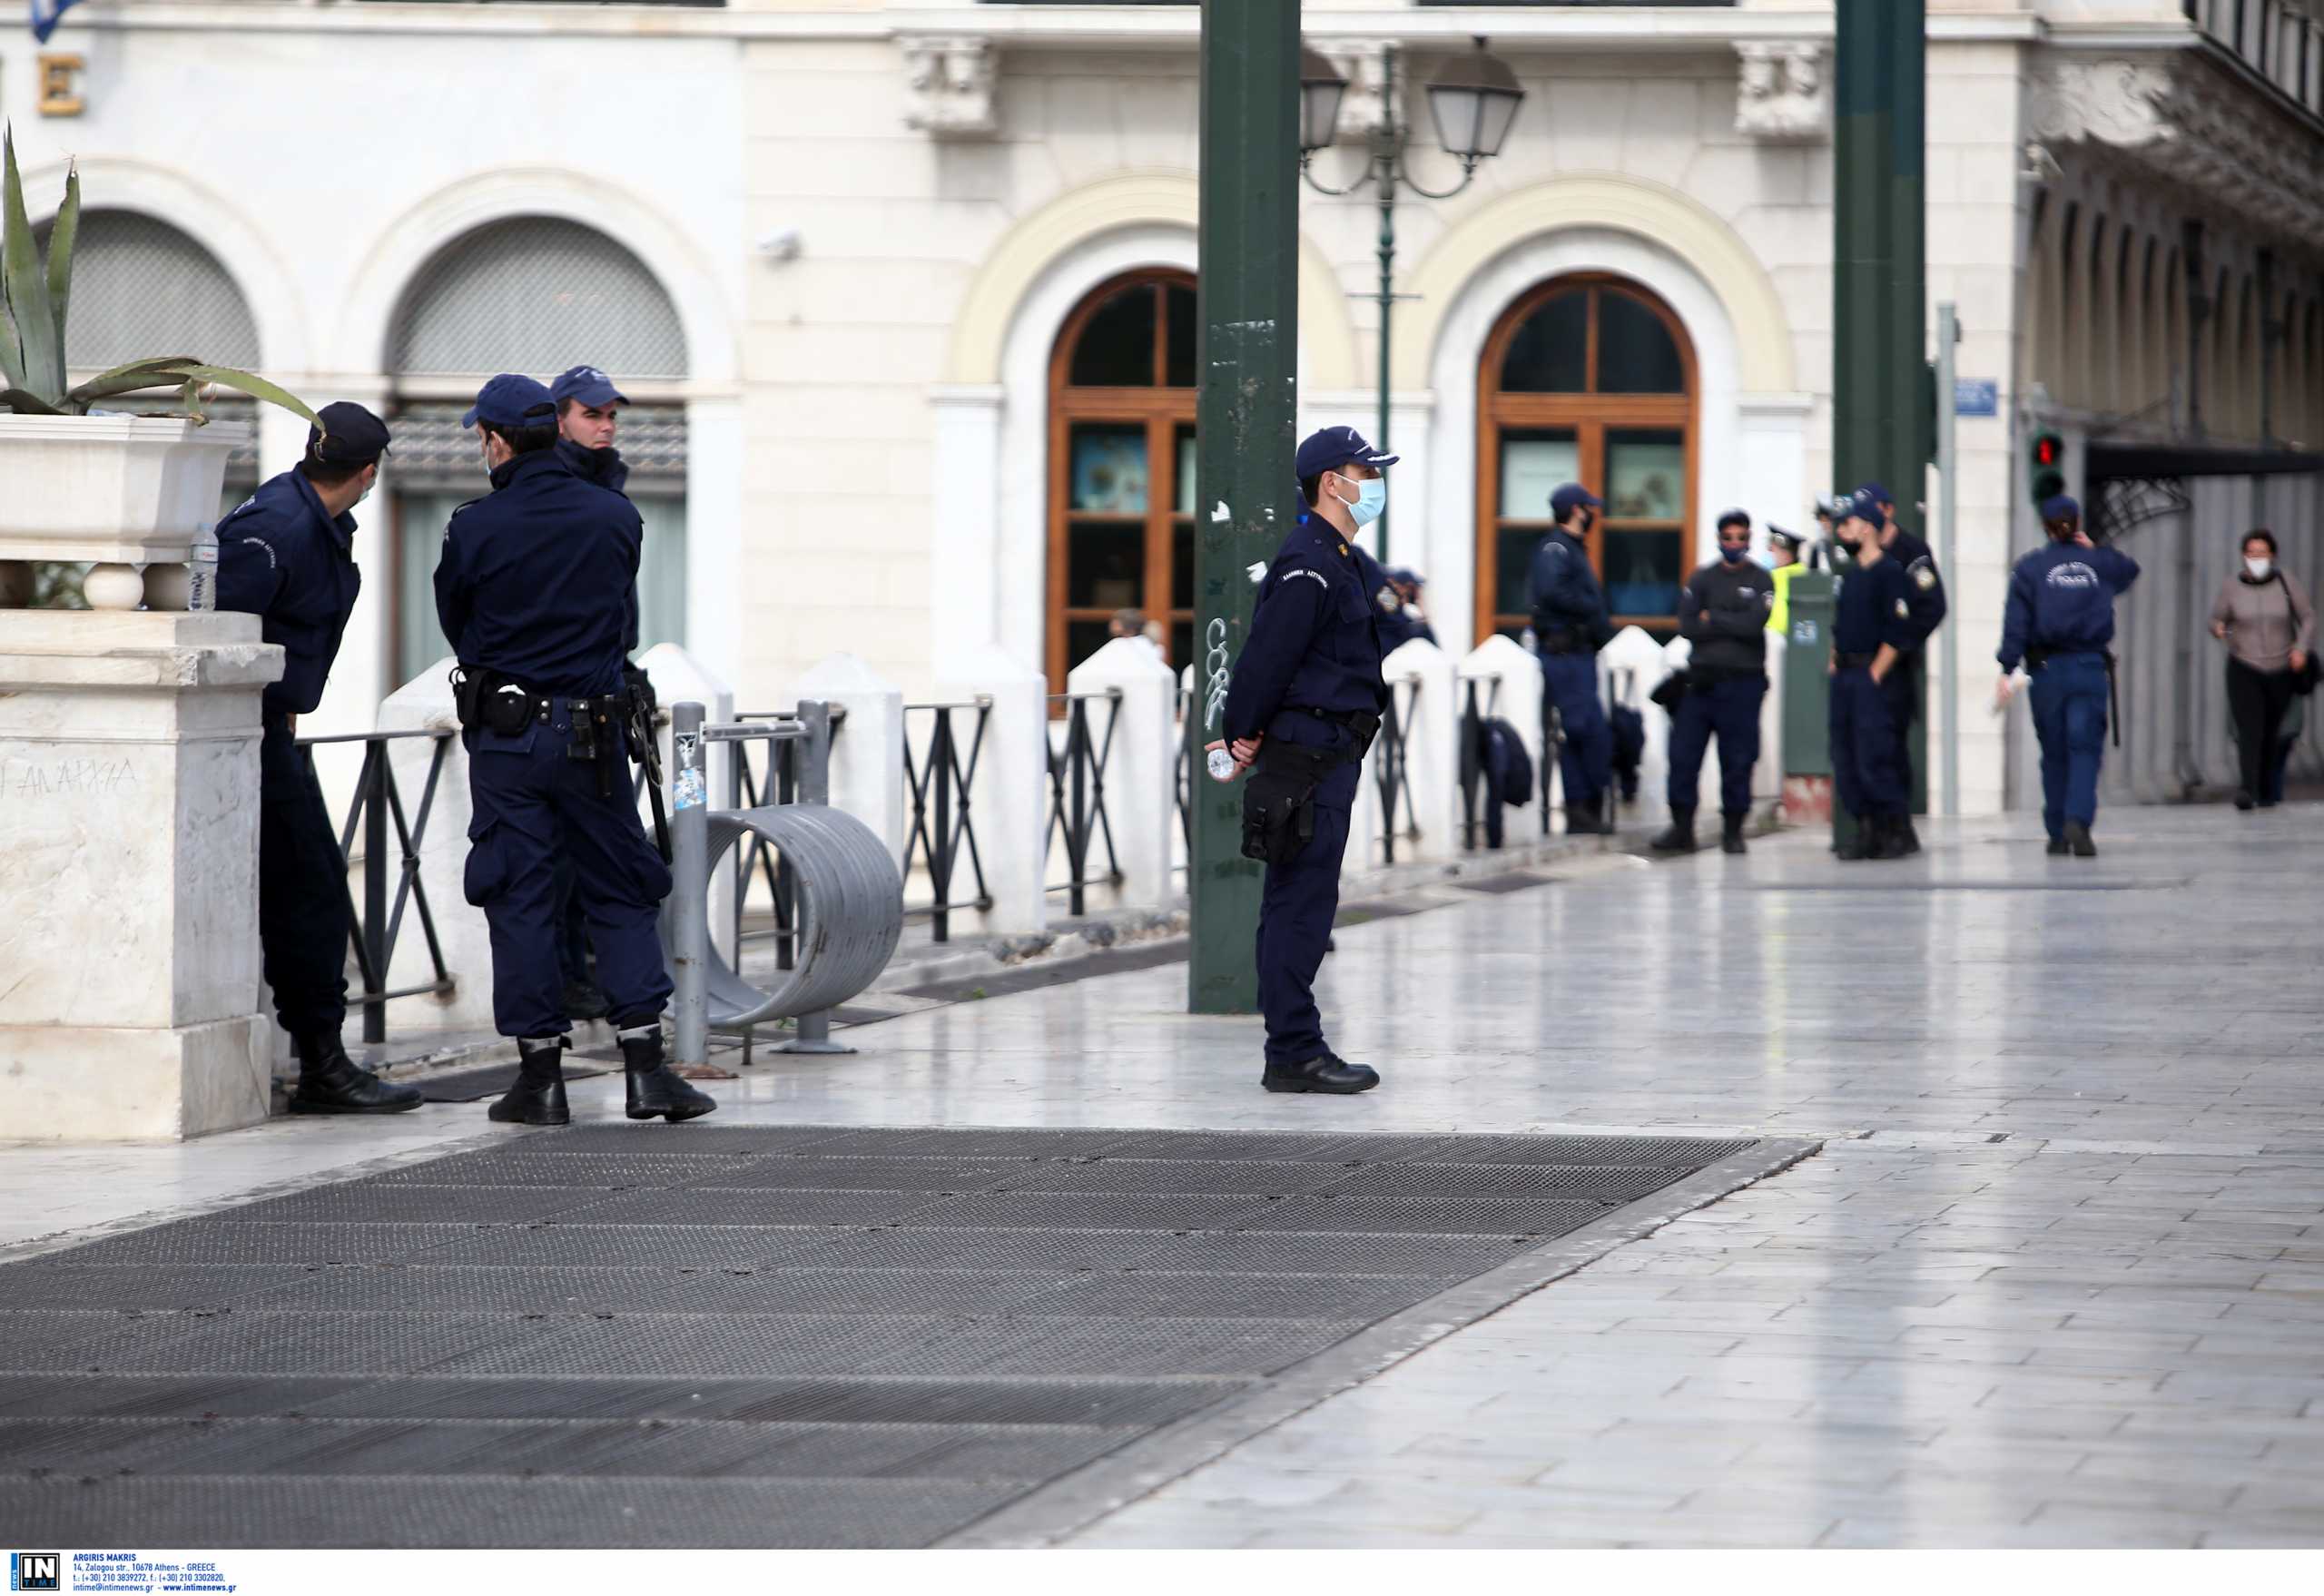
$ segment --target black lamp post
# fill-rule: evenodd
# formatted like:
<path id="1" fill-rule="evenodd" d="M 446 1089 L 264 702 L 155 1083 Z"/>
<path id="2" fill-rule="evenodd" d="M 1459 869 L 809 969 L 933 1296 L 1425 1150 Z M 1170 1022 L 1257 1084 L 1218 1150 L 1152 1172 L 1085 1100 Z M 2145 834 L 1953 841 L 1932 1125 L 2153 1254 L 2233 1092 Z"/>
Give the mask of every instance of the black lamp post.
<path id="1" fill-rule="evenodd" d="M 1301 172 L 1312 188 L 1334 197 L 1354 193 L 1369 183 L 1377 185 L 1379 217 L 1379 284 L 1378 416 L 1374 444 L 1384 450 L 1389 447 L 1391 322 L 1393 300 L 1394 210 L 1400 188 L 1436 201 L 1451 198 L 1469 187 L 1481 163 L 1500 153 L 1525 94 L 1512 69 L 1487 51 L 1485 37 L 1477 36 L 1473 53 L 1452 59 L 1430 82 L 1426 91 L 1439 145 L 1462 163 L 1462 178 L 1449 189 L 1434 192 L 1413 180 L 1406 165 L 1413 129 L 1403 120 L 1398 79 L 1399 48 L 1390 44 L 1383 55 L 1383 118 L 1370 135 L 1366 168 L 1353 182 L 1336 190 L 1315 180 L 1310 165 L 1314 153 L 1333 143 L 1347 82 L 1327 60 L 1309 48 L 1301 52 Z M 1379 558 L 1384 565 L 1389 556 L 1387 516 L 1377 521 Z"/>

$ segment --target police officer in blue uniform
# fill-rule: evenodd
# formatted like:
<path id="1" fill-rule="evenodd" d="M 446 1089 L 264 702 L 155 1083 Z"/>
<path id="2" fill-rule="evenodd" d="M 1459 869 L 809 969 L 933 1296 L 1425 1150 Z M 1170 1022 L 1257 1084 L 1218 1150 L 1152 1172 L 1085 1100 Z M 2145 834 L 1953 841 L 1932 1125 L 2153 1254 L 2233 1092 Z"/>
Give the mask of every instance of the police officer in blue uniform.
<path id="1" fill-rule="evenodd" d="M 2080 505 L 2063 494 L 2045 500 L 2039 509 L 2049 542 L 2018 561 L 2011 575 L 2000 650 L 1999 701 L 2006 701 L 2012 674 L 2022 660 L 2031 675 L 2031 703 L 2039 745 L 2049 854 L 2093 857 L 2097 851 L 2091 836 L 2110 700 L 2114 601 L 2140 575 L 2137 563 L 2112 547 L 2096 547 L 2083 529 Z"/>
<path id="2" fill-rule="evenodd" d="M 1673 714 L 1669 748 L 1669 799 L 1672 823 L 1649 843 L 1657 852 L 1692 852 L 1701 763 L 1709 740 L 1716 734 L 1721 766 L 1722 852 L 1738 854 L 1747 851 L 1742 830 L 1749 813 L 1752 769 L 1760 751 L 1760 705 L 1768 687 L 1765 660 L 1767 625 L 1775 597 L 1773 576 L 1750 559 L 1750 517 L 1738 508 L 1720 516 L 1717 530 L 1719 558 L 1696 570 L 1681 592 L 1679 632 L 1693 645 L 1687 670 L 1688 685 Z"/>
<path id="3" fill-rule="evenodd" d="M 672 886 L 668 869 L 644 835 L 627 780 L 624 648 L 643 534 L 634 506 L 577 478 L 558 452 L 554 403 L 547 388 L 530 378 L 503 373 L 488 381 L 462 421 L 478 429 L 493 491 L 453 514 L 434 579 L 438 617 L 458 656 L 460 716 L 470 754 L 472 814 L 464 889 L 491 926 L 497 1029 L 520 1041 L 519 1079 L 488 1112 L 495 1121 L 542 1125 L 569 1122 L 560 1058 L 568 1044 L 556 949 L 552 858 L 569 852 L 625 1066 L 628 1117 L 683 1121 L 716 1107 L 665 1064 L 660 1019 L 672 991 L 656 931 L 658 906 Z"/>
<path id="4" fill-rule="evenodd" d="M 1613 635 L 1605 602 L 1584 541 L 1602 501 L 1578 484 L 1567 483 L 1552 492 L 1550 508 L 1557 527 L 1538 547 L 1530 572 L 1531 606 L 1548 703 L 1557 710 L 1563 734 L 1560 760 L 1569 833 L 1611 833 L 1615 828 L 1607 795 L 1612 778 L 1610 731 L 1599 692 L 1597 653 Z"/>
<path id="5" fill-rule="evenodd" d="M 263 690 L 261 745 L 260 928 L 264 970 L 281 1025 L 292 1039 L 300 1074 L 289 1105 L 294 1113 L 382 1113 L 414 1109 L 422 1100 L 417 1088 L 387 1083 L 350 1061 L 341 1043 L 350 931 L 345 890 L 346 868 L 318 784 L 295 744 L 295 719 L 317 708 L 361 585 L 351 545 L 357 525 L 350 509 L 370 491 L 390 439 L 387 426 L 362 406 L 340 401 L 319 411 L 323 429 L 310 429 L 306 455 L 294 468 L 269 480 L 219 523 L 218 607 L 260 615 L 263 640 L 285 649 L 284 675 Z"/>
<path id="6" fill-rule="evenodd" d="M 1855 835 L 1839 855 L 1844 860 L 1899 858 L 1909 852 L 1904 834 L 1909 806 L 1908 770 L 1896 728 L 1907 712 L 1899 665 L 1915 640 L 1911 595 L 1915 587 L 1903 565 L 1881 547 L 1879 510 L 1868 498 L 1846 502 L 1835 537 L 1854 557 L 1855 565 L 1837 578 L 1832 631 L 1829 738 L 1837 800 L 1856 822 Z"/>
<path id="7" fill-rule="evenodd" d="M 629 469 L 616 445 L 620 411 L 630 402 L 600 368 L 583 364 L 568 369 L 551 381 L 549 393 L 557 409 L 558 454 L 577 477 L 625 496 Z M 559 961 L 566 986 L 562 1002 L 568 1018 L 576 1021 L 604 1018 L 608 1012 L 606 996 L 591 977 L 585 917 L 575 894 L 572 862 L 561 854 L 556 862 Z M 636 616 L 633 606 L 625 649 L 634 653 L 639 640 Z"/>
<path id="8" fill-rule="evenodd" d="M 1896 522 L 1896 503 L 1886 488 L 1876 481 L 1858 488 L 1853 498 L 1868 502 L 1876 509 L 1881 546 L 1886 557 L 1897 562 L 1907 579 L 1912 641 L 1902 663 L 1898 692 L 1906 713 L 1896 728 L 1902 767 L 1911 780 L 1910 728 L 1925 705 L 1925 644 L 1949 610 L 1945 586 L 1928 543 Z M 1912 821 L 1908 803 L 1901 832 L 1906 852 L 1917 852 L 1922 845 Z"/>
<path id="9" fill-rule="evenodd" d="M 1274 1092 L 1351 1094 L 1379 1084 L 1375 1069 L 1340 1059 L 1326 1045 L 1313 989 L 1336 911 L 1342 861 L 1364 752 L 1376 734 L 1385 700 L 1378 591 L 1385 573 L 1354 544 L 1355 535 L 1385 507 L 1384 469 L 1399 458 L 1375 450 L 1353 427 L 1332 427 L 1312 435 L 1297 448 L 1295 468 L 1308 513 L 1295 527 L 1260 584 L 1256 608 L 1224 704 L 1221 746 L 1249 773 L 1245 796 L 1245 854 L 1266 860 L 1256 951 L 1265 1035 L 1263 1087 Z"/>

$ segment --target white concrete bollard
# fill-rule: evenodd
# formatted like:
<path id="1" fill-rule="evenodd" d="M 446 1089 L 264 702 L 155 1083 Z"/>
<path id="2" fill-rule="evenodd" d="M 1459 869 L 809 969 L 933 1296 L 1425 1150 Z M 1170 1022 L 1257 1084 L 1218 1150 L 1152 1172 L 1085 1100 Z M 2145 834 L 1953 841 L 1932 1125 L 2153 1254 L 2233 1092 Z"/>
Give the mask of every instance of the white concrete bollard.
<path id="1" fill-rule="evenodd" d="M 1153 907 L 1168 902 L 1175 893 L 1172 872 L 1177 752 L 1175 676 L 1151 645 L 1143 638 L 1114 638 L 1068 674 L 1068 693 L 1078 695 L 1118 691 L 1121 697 L 1110 712 L 1091 704 L 1089 729 L 1095 747 L 1107 746 L 1106 714 L 1114 715 L 1106 770 L 1106 810 L 1122 880 L 1117 906 Z M 1098 869 L 1103 842 L 1092 840 L 1090 869 Z"/>
<path id="2" fill-rule="evenodd" d="M 1669 717 L 1649 701 L 1649 696 L 1673 669 L 1668 648 L 1679 648 L 1681 659 L 1689 651 L 1681 640 L 1665 647 L 1641 628 L 1626 626 L 1600 652 L 1599 658 L 1601 686 L 1609 704 L 1619 701 L 1640 711 L 1644 730 L 1644 750 L 1640 758 L 1638 802 L 1624 807 L 1622 818 L 1626 824 L 1654 823 L 1667 816 Z"/>
<path id="3" fill-rule="evenodd" d="M 413 1030 L 493 1029 L 490 934 L 483 911 L 467 903 L 464 886 L 471 814 L 468 754 L 460 741 L 449 673 L 456 660 L 447 655 L 419 674 L 379 704 L 375 727 L 381 732 L 450 728 L 425 832 L 420 839 L 419 879 L 455 990 L 449 997 L 420 996 L 395 1000 L 387 1005 L 388 1035 L 407 1035 Z M 415 820 L 437 744 L 417 736 L 388 744 L 389 765 L 409 819 Z M 421 984 L 434 978 L 415 902 L 408 905 L 389 973 L 390 988 Z M 350 1038 L 360 1020 L 350 1011 Z"/>
<path id="4" fill-rule="evenodd" d="M 1390 684 L 1410 684 L 1399 690 L 1399 703 L 1409 714 L 1404 746 L 1410 822 L 1417 835 L 1398 840 L 1397 861 L 1454 859 L 1461 851 L 1459 774 L 1461 726 L 1455 661 L 1436 644 L 1416 637 L 1399 647 L 1384 662 L 1383 675 Z"/>
<path id="5" fill-rule="evenodd" d="M 833 737 L 830 771 L 832 807 L 847 812 L 880 834 L 901 869 L 906 847 L 908 803 L 903 762 L 904 733 L 902 692 L 853 655 L 842 652 L 824 657 L 797 680 L 784 706 L 806 700 L 822 700 L 844 707 L 847 718 Z"/>
<path id="6" fill-rule="evenodd" d="M 1788 645 L 1783 635 L 1769 632 L 1765 656 L 1768 685 L 1760 708 L 1760 750 L 1752 782 L 1754 808 L 1779 806 L 1783 786 L 1783 706 Z"/>
<path id="7" fill-rule="evenodd" d="M 1458 664 L 1460 682 L 1477 681 L 1480 715 L 1507 721 L 1516 731 L 1536 772 L 1532 798 L 1527 804 L 1506 811 L 1503 819 L 1510 843 L 1533 841 L 1541 834 L 1541 817 L 1547 793 L 1547 773 L 1542 767 L 1542 678 L 1537 658 L 1509 637 L 1495 633 Z M 1465 705 L 1465 685 L 1456 693 L 1456 714 Z"/>
<path id="8" fill-rule="evenodd" d="M 939 702 L 960 704 L 989 695 L 991 706 L 976 769 L 970 807 L 991 907 L 981 918 L 980 931 L 988 934 L 1039 933 L 1047 924 L 1047 898 L 1044 890 L 1044 840 L 1048 819 L 1048 714 L 1046 677 L 1022 665 L 996 645 L 983 644 L 963 652 L 947 664 L 935 686 Z M 972 711 L 954 711 L 964 760 L 975 723 Z M 964 856 L 951 883 L 956 899 L 973 890 Z"/>

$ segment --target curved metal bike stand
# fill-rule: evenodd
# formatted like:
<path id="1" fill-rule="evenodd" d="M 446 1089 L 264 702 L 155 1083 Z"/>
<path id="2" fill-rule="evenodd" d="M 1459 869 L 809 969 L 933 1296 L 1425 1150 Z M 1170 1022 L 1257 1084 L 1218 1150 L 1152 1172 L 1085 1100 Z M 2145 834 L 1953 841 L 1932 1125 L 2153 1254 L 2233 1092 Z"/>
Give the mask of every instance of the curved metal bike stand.
<path id="1" fill-rule="evenodd" d="M 706 816 L 707 869 L 714 877 L 728 852 L 755 833 L 786 862 L 796 883 L 798 919 L 795 964 L 771 990 L 759 989 L 742 978 L 707 938 L 704 973 L 708 1024 L 721 1031 L 774 1019 L 797 1018 L 830 1010 L 864 990 L 883 970 L 900 941 L 903 922 L 902 885 L 891 858 L 879 836 L 851 814 L 822 805 L 791 804 L 711 813 Z M 827 1043 L 816 1051 L 851 1051 Z"/>

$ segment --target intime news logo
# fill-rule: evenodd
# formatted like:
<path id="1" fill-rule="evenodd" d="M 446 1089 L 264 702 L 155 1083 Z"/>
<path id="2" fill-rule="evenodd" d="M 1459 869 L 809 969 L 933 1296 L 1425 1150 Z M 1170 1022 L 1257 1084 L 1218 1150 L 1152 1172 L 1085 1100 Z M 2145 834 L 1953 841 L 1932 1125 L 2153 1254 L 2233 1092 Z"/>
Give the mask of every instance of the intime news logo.
<path id="1" fill-rule="evenodd" d="M 61 1591 L 61 1554 L 56 1552 L 15 1552 L 10 1557 L 10 1591 Z"/>

